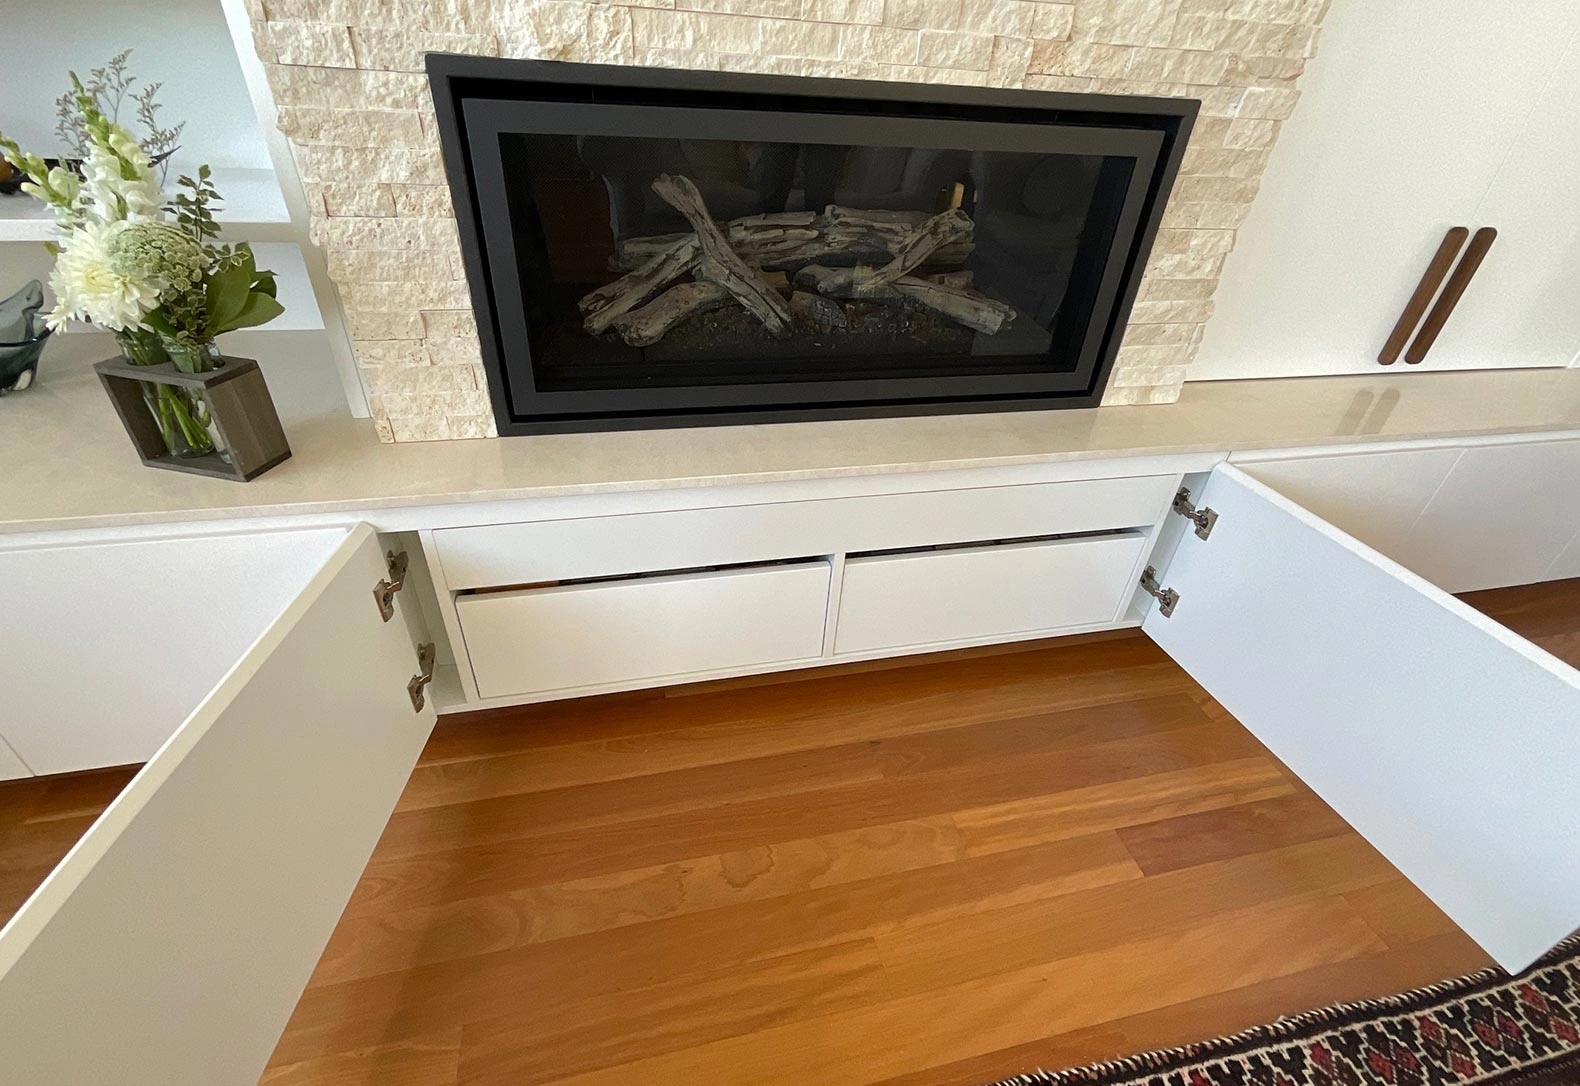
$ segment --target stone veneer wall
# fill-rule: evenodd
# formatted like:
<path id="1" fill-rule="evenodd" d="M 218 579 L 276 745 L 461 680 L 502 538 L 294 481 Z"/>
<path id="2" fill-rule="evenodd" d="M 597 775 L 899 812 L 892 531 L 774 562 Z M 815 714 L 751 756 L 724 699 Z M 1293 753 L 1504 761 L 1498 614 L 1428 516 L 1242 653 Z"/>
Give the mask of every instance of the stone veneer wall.
<path id="1" fill-rule="evenodd" d="M 282 129 L 294 145 L 313 211 L 313 233 L 338 283 L 379 435 L 389 441 L 493 436 L 495 431 L 423 67 L 424 51 L 707 69 L 1201 98 L 1203 106 L 1103 404 L 1173 402 L 1201 338 L 1223 263 L 1254 196 L 1282 121 L 1291 114 L 1328 0 L 622 0 L 247 0 L 257 49 L 268 70 Z"/>

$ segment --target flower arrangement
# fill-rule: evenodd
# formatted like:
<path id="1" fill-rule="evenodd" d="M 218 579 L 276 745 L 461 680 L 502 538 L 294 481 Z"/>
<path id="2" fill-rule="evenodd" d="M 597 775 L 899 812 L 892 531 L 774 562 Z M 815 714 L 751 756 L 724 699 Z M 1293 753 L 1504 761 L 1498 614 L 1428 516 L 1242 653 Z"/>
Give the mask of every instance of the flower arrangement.
<path id="1" fill-rule="evenodd" d="M 213 212 L 221 203 L 207 165 L 177 181 L 182 191 L 168 198 L 147 148 L 103 111 L 104 90 L 90 88 L 71 72 L 71 95 L 83 140 L 80 173 L 63 166 L 51 166 L 0 134 L 0 157 L 28 178 L 21 188 L 53 209 L 60 240 L 49 245 L 58 258 L 49 281 L 57 302 L 45 321 L 52 330 L 70 321 L 84 321 L 115 333 L 127 360 L 142 366 L 170 361 L 182 372 L 199 373 L 213 369 L 220 355 L 213 340 L 222 333 L 265 324 L 281 314 L 273 272 L 258 269 L 250 246 L 221 244 Z M 197 456 L 216 451 L 202 397 L 175 386 L 149 385 L 158 395 L 149 402 L 172 453 Z"/>

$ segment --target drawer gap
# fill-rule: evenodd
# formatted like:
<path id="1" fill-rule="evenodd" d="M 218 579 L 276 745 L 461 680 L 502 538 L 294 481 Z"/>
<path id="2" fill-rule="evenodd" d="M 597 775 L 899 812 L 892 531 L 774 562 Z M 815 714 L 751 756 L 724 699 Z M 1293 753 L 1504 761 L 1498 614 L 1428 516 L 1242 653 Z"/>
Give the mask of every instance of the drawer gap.
<path id="1" fill-rule="evenodd" d="M 851 552 L 847 555 L 847 559 L 854 559 L 921 554 L 1033 543 L 1091 539 L 1134 535 L 1138 532 L 1133 528 L 1118 528 L 1108 530 L 998 538 L 896 548 Z"/>
<path id="2" fill-rule="evenodd" d="M 799 566 L 828 561 L 829 556 L 804 556 L 777 560 L 708 565 L 578 578 L 496 585 L 467 589 L 457 592 L 457 596 L 479 596 L 499 593 L 620 582 L 639 582 L 662 578 L 714 572 L 731 572 Z"/>

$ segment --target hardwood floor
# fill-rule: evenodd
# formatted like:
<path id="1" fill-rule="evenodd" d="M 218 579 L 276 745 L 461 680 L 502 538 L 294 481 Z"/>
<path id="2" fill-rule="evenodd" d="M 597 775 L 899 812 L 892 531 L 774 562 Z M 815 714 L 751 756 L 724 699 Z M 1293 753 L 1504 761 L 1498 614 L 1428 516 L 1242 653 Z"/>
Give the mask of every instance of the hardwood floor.
<path id="1" fill-rule="evenodd" d="M 886 1086 L 973 1086 L 1039 1067 L 1064 1066 L 1204 1038 L 1326 1003 L 1385 994 L 1486 965 L 1484 955 L 1144 637 L 1116 635 L 599 698 L 447 719 L 436 732 L 264 1076 L 269 1086 L 524 1086 L 535 1083 Z M 0 785 L 0 912 L 10 913 L 128 778 L 129 770 Z M 1580 581 L 1476 595 L 1471 602 L 1573 663 L 1580 663 Z"/>

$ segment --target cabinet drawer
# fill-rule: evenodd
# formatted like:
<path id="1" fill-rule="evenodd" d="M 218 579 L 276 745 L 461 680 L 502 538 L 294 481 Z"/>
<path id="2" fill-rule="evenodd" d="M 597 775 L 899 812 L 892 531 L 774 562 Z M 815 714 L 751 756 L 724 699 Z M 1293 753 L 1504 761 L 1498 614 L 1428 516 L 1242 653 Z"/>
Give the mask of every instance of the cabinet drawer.
<path id="1" fill-rule="evenodd" d="M 797 564 L 618 580 L 465 596 L 457 600 L 460 622 L 481 696 L 489 697 L 626 683 L 813 658 L 821 655 L 830 579 L 829 563 L 822 560 Z"/>
<path id="2" fill-rule="evenodd" d="M 1031 542 L 849 559 L 846 566 L 836 628 L 835 653 L 856 653 L 886 648 L 954 642 L 1113 621 L 1133 590 L 1132 577 L 1146 538 L 1142 533 L 1122 533 L 1095 537 Z"/>
<path id="3" fill-rule="evenodd" d="M 445 529 L 433 533 L 448 584 L 454 590 L 777 560 L 785 558 L 1140 527 L 1153 524 L 1163 513 L 1178 484 L 1178 475 L 1160 475 L 881 495 Z"/>

